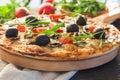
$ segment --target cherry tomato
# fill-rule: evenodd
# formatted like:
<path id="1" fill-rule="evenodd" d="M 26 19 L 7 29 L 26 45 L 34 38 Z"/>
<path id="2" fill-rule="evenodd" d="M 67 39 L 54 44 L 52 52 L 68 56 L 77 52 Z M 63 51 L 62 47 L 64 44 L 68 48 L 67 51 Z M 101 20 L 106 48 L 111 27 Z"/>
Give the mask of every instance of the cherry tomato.
<path id="1" fill-rule="evenodd" d="M 55 1 L 53 0 L 43 0 L 42 4 L 43 3 L 53 3 Z"/>
<path id="2" fill-rule="evenodd" d="M 15 17 L 18 18 L 26 16 L 30 14 L 30 12 L 27 8 L 23 7 L 19 7 L 21 8 L 16 9 L 15 13 Z"/>
<path id="3" fill-rule="evenodd" d="M 53 14 L 54 12 L 54 8 L 53 4 L 49 3 L 44 3 L 43 5 L 42 3 L 38 11 L 38 14 Z"/>

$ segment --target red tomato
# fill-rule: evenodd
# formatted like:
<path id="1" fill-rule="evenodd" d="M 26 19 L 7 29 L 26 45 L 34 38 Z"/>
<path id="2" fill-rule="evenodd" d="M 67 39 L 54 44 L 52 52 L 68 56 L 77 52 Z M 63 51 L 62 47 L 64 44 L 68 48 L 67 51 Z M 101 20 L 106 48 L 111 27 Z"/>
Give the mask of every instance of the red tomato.
<path id="1" fill-rule="evenodd" d="M 53 14 L 54 12 L 54 8 L 53 4 L 49 3 L 45 3 L 41 5 L 38 11 L 38 14 Z"/>
<path id="2" fill-rule="evenodd" d="M 61 29 L 57 29 L 56 32 L 58 33 L 62 33 L 64 31 Z"/>
<path id="3" fill-rule="evenodd" d="M 61 14 L 50 14 L 49 16 L 52 21 L 58 22 L 58 21 L 61 17 L 61 19 L 65 16 Z"/>
<path id="4" fill-rule="evenodd" d="M 88 27 L 90 28 L 88 29 L 90 33 L 91 32 L 92 34 L 93 30 L 94 32 L 95 26 L 92 25 Z"/>
<path id="5" fill-rule="evenodd" d="M 23 32 L 25 32 L 25 27 L 22 25 L 18 25 L 17 27 L 18 31 Z"/>
<path id="6" fill-rule="evenodd" d="M 42 4 L 43 3 L 53 3 L 55 1 L 53 0 L 43 0 Z"/>
<path id="7" fill-rule="evenodd" d="M 73 44 L 73 40 L 69 38 L 65 37 L 61 37 L 59 40 L 59 42 L 63 43 L 64 44 Z"/>
<path id="8" fill-rule="evenodd" d="M 26 16 L 30 14 L 30 12 L 27 8 L 23 7 L 19 7 L 21 8 L 16 9 L 15 13 L 15 17 L 18 18 Z"/>
<path id="9" fill-rule="evenodd" d="M 40 33 L 46 30 L 44 29 L 46 28 L 42 28 L 40 27 L 38 28 L 34 28 L 32 31 L 35 33 Z"/>

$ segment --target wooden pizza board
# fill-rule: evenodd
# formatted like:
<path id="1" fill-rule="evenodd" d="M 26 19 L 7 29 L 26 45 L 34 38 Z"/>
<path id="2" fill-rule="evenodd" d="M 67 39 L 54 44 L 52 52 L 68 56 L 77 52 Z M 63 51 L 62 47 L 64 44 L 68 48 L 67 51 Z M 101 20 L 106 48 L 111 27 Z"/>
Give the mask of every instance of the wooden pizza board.
<path id="1" fill-rule="evenodd" d="M 96 67 L 104 64 L 110 61 L 116 57 L 118 53 L 119 46 L 115 47 L 109 51 L 99 56 L 97 56 L 90 58 L 84 59 L 73 61 L 55 61 L 45 60 L 35 59 L 23 56 L 19 56 L 14 54 L 9 53 L 2 49 L 0 49 L 0 58 L 9 63 L 16 64 L 14 65 L 21 66 L 27 68 L 39 70 L 48 71 L 65 71 L 78 70 L 82 70 Z"/>

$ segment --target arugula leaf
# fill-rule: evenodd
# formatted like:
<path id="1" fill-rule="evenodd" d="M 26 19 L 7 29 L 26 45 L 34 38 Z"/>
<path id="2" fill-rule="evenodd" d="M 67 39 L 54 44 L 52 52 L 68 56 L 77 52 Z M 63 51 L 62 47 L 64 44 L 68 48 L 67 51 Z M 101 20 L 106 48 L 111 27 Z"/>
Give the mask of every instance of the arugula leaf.
<path id="1" fill-rule="evenodd" d="M 46 30 L 43 32 L 41 33 L 43 34 L 50 35 L 51 34 L 55 34 L 56 32 L 55 31 L 61 27 L 64 27 L 64 23 L 61 23 L 54 26 L 54 27 L 48 30 Z"/>
<path id="2" fill-rule="evenodd" d="M 50 23 L 50 22 L 41 21 L 39 22 L 34 22 L 29 24 L 35 24 L 46 25 Z"/>
<path id="3" fill-rule="evenodd" d="M 85 34 L 81 35 L 74 38 L 79 39 L 85 38 L 84 39 L 91 37 L 95 36 L 93 35 L 95 34 Z"/>
<path id="4" fill-rule="evenodd" d="M 97 0 L 70 0 L 68 3 L 67 0 L 63 1 L 64 0 L 60 0 L 60 3 L 57 4 L 59 4 L 63 7 L 62 8 L 68 11 L 73 12 L 72 15 L 73 17 L 76 16 L 76 15 L 82 13 L 80 14 L 86 13 L 93 14 L 93 16 L 97 16 L 97 12 L 104 10 L 105 10 L 105 6 L 106 0 L 105 1 L 105 3 L 98 2 Z"/>

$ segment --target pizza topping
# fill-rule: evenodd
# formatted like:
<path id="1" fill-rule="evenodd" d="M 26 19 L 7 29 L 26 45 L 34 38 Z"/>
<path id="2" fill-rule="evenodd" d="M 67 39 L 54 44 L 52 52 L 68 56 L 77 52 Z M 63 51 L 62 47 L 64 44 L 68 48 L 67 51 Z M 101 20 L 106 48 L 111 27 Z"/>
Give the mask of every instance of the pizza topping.
<path id="1" fill-rule="evenodd" d="M 7 29 L 5 35 L 8 39 L 9 38 L 17 37 L 18 33 L 18 29 L 14 28 L 9 28 L 11 29 Z"/>
<path id="2" fill-rule="evenodd" d="M 49 16 L 52 21 L 59 22 L 59 19 L 63 19 L 64 17 L 64 15 L 60 14 L 50 14 Z"/>
<path id="3" fill-rule="evenodd" d="M 78 16 L 76 23 L 81 26 L 83 26 L 87 24 L 86 20 L 87 22 L 87 18 L 83 16 L 79 15 L 81 16 Z"/>
<path id="4" fill-rule="evenodd" d="M 65 26 L 64 23 L 60 23 L 58 24 L 57 24 L 53 27 L 49 29 L 42 32 L 42 34 L 51 35 L 52 34 L 56 34 L 56 30 L 60 28 L 60 27 L 64 27 Z"/>
<path id="5" fill-rule="evenodd" d="M 73 44 L 73 40 L 70 38 L 62 36 L 63 37 L 59 38 L 59 42 L 63 44 Z"/>
<path id="6" fill-rule="evenodd" d="M 33 25 L 33 26 L 37 25 L 38 20 L 39 21 L 36 17 L 32 16 L 28 16 L 25 20 L 26 24 Z"/>
<path id="7" fill-rule="evenodd" d="M 94 24 L 93 26 L 92 24 L 91 27 L 90 25 L 88 29 L 89 31 L 89 32 L 93 33 L 93 32 L 95 28 Z"/>
<path id="8" fill-rule="evenodd" d="M 51 34 L 50 37 L 51 38 L 56 40 L 60 38 L 59 37 L 62 35 L 58 34 Z"/>
<path id="9" fill-rule="evenodd" d="M 94 33 L 94 38 L 99 39 L 105 39 L 106 33 L 104 32 L 106 31 L 101 28 L 95 28 Z"/>
<path id="10" fill-rule="evenodd" d="M 18 31 L 23 32 L 25 32 L 25 26 L 21 25 L 18 25 L 17 27 Z"/>
<path id="11" fill-rule="evenodd" d="M 41 35 L 37 36 L 35 40 L 35 44 L 41 46 L 45 46 L 50 43 L 50 38 L 48 36 L 44 35 Z"/>
<path id="12" fill-rule="evenodd" d="M 67 32 L 79 32 L 79 26 L 78 28 L 77 24 L 69 24 L 71 25 L 67 26 Z"/>
<path id="13" fill-rule="evenodd" d="M 63 31 L 63 29 L 57 29 L 56 32 L 58 33 L 62 33 Z"/>
<path id="14" fill-rule="evenodd" d="M 59 47 L 63 44 L 57 43 L 51 43 L 49 46 L 52 48 Z"/>
<path id="15" fill-rule="evenodd" d="M 46 30 L 46 29 L 42 27 L 37 27 L 39 28 L 34 28 L 32 31 L 35 33 L 41 33 Z"/>

